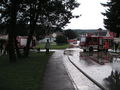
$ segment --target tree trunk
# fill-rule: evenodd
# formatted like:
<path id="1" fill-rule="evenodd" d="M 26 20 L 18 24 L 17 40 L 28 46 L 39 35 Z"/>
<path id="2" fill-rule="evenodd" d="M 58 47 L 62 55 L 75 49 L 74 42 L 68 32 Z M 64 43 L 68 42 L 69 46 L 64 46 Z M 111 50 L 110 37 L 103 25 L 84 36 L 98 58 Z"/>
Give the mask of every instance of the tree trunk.
<path id="1" fill-rule="evenodd" d="M 24 53 L 25 57 L 28 57 L 29 55 L 30 46 L 33 36 L 35 29 L 36 22 L 33 21 L 33 24 L 30 25 L 30 30 L 29 35 L 27 41 L 26 47 L 25 48 L 25 52 Z"/>
<path id="2" fill-rule="evenodd" d="M 11 62 L 16 62 L 16 58 L 15 49 L 15 42 L 14 44 L 15 40 L 14 41 L 15 32 L 14 32 L 16 29 L 16 17 L 17 13 L 16 6 L 16 0 L 11 0 L 10 14 L 10 22 L 8 28 L 8 46 L 9 60 Z"/>
<path id="3" fill-rule="evenodd" d="M 16 58 L 15 51 L 14 47 L 15 49 L 14 44 L 14 38 L 12 33 L 9 33 L 8 38 L 8 50 L 9 56 L 9 60 L 12 64 L 12 62 L 16 62 Z"/>
<path id="4" fill-rule="evenodd" d="M 25 52 L 24 53 L 25 57 L 28 57 L 29 56 L 30 44 L 32 39 L 32 35 L 30 35 L 29 37 L 28 35 L 27 44 L 25 48 Z"/>
<path id="5" fill-rule="evenodd" d="M 25 53 L 25 57 L 28 57 L 30 48 L 31 41 L 35 30 L 36 28 L 36 24 L 39 14 L 39 13 L 34 11 L 34 9 L 37 7 L 35 5 L 31 5 L 30 3 L 30 30 L 29 35 L 27 41 L 27 46 L 26 44 L 24 55 Z"/>
<path id="6" fill-rule="evenodd" d="M 117 39 L 120 35 L 120 33 L 116 33 L 116 34 Z"/>
<path id="7" fill-rule="evenodd" d="M 16 53 L 18 58 L 21 58 L 22 55 L 21 55 L 18 45 L 16 38 L 17 38 L 15 35 L 14 39 L 15 41 L 15 45 Z"/>

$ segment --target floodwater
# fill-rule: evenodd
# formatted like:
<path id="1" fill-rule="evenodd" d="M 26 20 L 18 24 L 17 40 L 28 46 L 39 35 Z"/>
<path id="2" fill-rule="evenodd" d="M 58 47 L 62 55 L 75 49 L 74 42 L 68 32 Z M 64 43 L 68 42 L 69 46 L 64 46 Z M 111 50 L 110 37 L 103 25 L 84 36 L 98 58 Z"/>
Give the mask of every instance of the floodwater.
<path id="1" fill-rule="evenodd" d="M 84 60 L 85 58 L 86 62 L 90 60 L 92 60 L 98 63 L 99 64 L 104 65 L 102 64 L 111 63 L 113 60 L 113 56 L 108 52 L 98 51 L 100 52 L 95 51 L 97 52 L 80 52 L 80 59 L 83 59 Z M 89 62 L 89 64 L 90 64 L 90 63 Z"/>
<path id="2" fill-rule="evenodd" d="M 110 89 L 112 88 L 110 86 L 114 84 L 115 86 L 112 87 L 116 87 L 120 87 L 120 83 L 118 83 L 118 85 L 116 86 L 115 83 L 117 80 L 115 80 L 116 78 L 113 77 L 117 76 L 117 75 L 115 75 L 116 70 L 118 73 L 118 75 L 120 77 L 120 66 L 119 68 L 120 64 L 120 59 L 119 54 L 110 52 L 102 52 L 104 51 L 96 52 L 98 51 L 90 52 L 84 52 L 80 49 L 81 50 L 77 50 L 73 49 L 75 50 L 68 50 L 69 54 L 69 57 L 71 60 L 73 62 L 83 71 L 93 79 L 106 88 L 106 89 L 110 90 L 119 90 L 114 88 Z M 120 80 L 119 80 L 118 81 L 120 81 Z"/>
<path id="3" fill-rule="evenodd" d="M 81 64 L 84 60 L 84 66 L 86 66 L 86 68 L 84 69 L 86 73 L 87 73 L 102 85 L 105 87 L 110 89 L 111 90 L 116 90 L 116 89 L 118 90 L 118 87 L 120 90 L 120 77 L 119 79 L 120 75 L 120 59 L 119 54 L 108 52 L 98 51 L 100 52 L 95 51 L 97 52 L 80 52 L 80 56 L 79 59 Z M 118 81 L 117 86 L 115 85 L 116 83 L 116 81 Z M 118 71 L 117 75 L 115 74 L 117 70 L 117 73 Z M 113 85 L 112 87 L 110 86 Z"/>

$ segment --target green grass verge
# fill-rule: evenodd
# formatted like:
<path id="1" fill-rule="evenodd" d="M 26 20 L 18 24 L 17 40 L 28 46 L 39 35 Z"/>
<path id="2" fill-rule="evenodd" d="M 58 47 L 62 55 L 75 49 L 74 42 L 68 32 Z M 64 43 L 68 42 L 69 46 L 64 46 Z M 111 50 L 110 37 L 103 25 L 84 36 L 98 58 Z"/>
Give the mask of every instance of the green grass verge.
<path id="1" fill-rule="evenodd" d="M 57 45 L 52 45 L 51 43 L 51 48 L 49 49 L 65 49 L 69 47 L 71 45 L 67 44 Z M 42 43 L 38 45 L 37 44 L 36 48 L 45 49 L 44 46 L 45 48 L 45 43 Z"/>
<path id="2" fill-rule="evenodd" d="M 15 63 L 9 63 L 8 58 L 7 56 L 0 56 L 0 90 L 41 90 L 42 86 L 42 81 L 45 68 L 46 65 L 50 56 L 53 54 L 51 52 L 49 55 L 45 55 L 47 54 L 43 52 L 39 53 L 32 53 L 29 57 L 24 59 L 20 59 Z"/>

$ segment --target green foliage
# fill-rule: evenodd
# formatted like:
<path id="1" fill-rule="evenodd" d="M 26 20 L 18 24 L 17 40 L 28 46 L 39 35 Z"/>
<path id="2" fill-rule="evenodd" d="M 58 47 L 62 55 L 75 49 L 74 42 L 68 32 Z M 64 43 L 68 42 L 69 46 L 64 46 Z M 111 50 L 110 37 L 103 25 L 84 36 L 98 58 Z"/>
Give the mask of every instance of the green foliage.
<path id="1" fill-rule="evenodd" d="M 52 54 L 51 52 L 49 55 L 45 55 L 47 54 L 44 52 L 40 52 L 42 53 L 31 53 L 29 58 L 21 59 L 17 61 L 19 62 L 12 64 L 8 62 L 8 57 L 6 56 L 0 56 L 0 90 L 41 90 L 42 88 L 42 83 L 44 82 L 42 82 L 45 69 L 47 63 L 49 58 Z"/>
<path id="2" fill-rule="evenodd" d="M 56 43 L 59 44 L 63 44 L 67 43 L 67 38 L 63 35 L 58 35 L 56 38 Z"/>
<path id="3" fill-rule="evenodd" d="M 102 13 L 103 15 L 107 17 L 108 18 L 104 19 L 105 28 L 113 32 L 117 33 L 117 38 L 119 36 L 120 30 L 120 1 L 118 0 L 112 0 L 108 2 L 106 3 L 108 4 L 101 4 L 104 6 L 108 7 L 108 8 L 105 13 Z"/>
<path id="4" fill-rule="evenodd" d="M 22 31 L 25 29 L 21 29 L 20 31 L 17 29 L 17 24 L 20 25 L 18 24 L 28 25 L 29 23 L 29 28 L 27 32 L 28 32 L 28 38 L 25 50 L 25 56 L 27 57 L 29 53 L 29 49 L 31 41 L 33 35 L 36 35 L 38 40 L 44 37 L 44 35 L 46 35 L 54 32 L 52 28 L 60 28 L 64 27 L 68 22 L 69 24 L 69 20 L 75 17 L 77 17 L 76 16 L 72 14 L 72 10 L 73 10 L 80 5 L 75 1 L 77 0 L 1 0 L 0 3 L 0 24 L 4 23 L 4 24 L 9 26 L 7 29 L 9 36 L 9 43 L 8 43 L 10 48 L 9 48 L 11 52 L 9 52 L 9 54 L 14 61 L 15 57 L 15 54 L 14 55 L 11 53 L 15 53 L 14 49 L 13 47 L 15 36 L 17 32 L 20 32 L 24 33 L 26 31 Z M 39 36 L 39 33 L 40 35 L 42 31 L 42 37 Z M 36 27 L 40 26 L 39 29 Z M 36 30 L 40 30 L 40 32 L 38 31 Z M 41 28 L 42 27 L 44 28 Z M 14 60 L 13 58 L 14 57 Z"/>
<path id="5" fill-rule="evenodd" d="M 4 24 L 0 24 L 0 34 L 7 34 L 7 29 L 5 25 Z"/>
<path id="6" fill-rule="evenodd" d="M 15 0 L 15 3 L 14 0 L 1 0 L 0 3 L 0 8 L 1 6 L 0 11 L 1 11 L 0 14 L 1 14 L 0 17 L 0 25 L 1 23 L 8 24 L 9 24 L 10 15 L 14 14 L 10 12 L 12 11 L 10 9 L 11 5 L 13 7 L 17 7 L 15 8 L 16 16 L 16 24 L 21 24 L 25 25 L 29 23 L 30 24 L 32 25 L 35 24 L 34 28 L 36 31 L 36 26 L 41 26 L 39 27 L 40 29 L 38 30 L 43 31 L 43 30 L 46 31 L 42 34 L 48 34 L 54 29 L 50 29 L 53 27 L 58 28 L 64 27 L 69 21 L 71 19 L 77 16 L 74 15 L 73 16 L 71 11 L 75 9 L 75 8 L 79 6 L 79 4 L 75 1 L 77 0 Z M 41 28 L 44 27 L 45 29 Z M 12 3 L 14 2 L 15 4 Z M 38 34 L 37 32 L 36 34 Z"/>
<path id="7" fill-rule="evenodd" d="M 69 39 L 73 39 L 77 38 L 77 34 L 73 31 L 70 29 L 69 30 L 65 30 L 64 32 L 65 36 Z"/>

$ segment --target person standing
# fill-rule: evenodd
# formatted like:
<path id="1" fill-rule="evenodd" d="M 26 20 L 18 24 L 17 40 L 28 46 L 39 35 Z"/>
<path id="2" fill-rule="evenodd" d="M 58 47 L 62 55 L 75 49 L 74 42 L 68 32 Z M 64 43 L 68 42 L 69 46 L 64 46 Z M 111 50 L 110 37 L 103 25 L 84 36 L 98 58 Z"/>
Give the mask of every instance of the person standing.
<path id="1" fill-rule="evenodd" d="M 109 44 L 106 40 L 104 43 L 104 49 L 107 53 L 109 46 Z"/>
<path id="2" fill-rule="evenodd" d="M 47 41 L 45 45 L 46 53 L 49 53 L 50 45 L 49 39 L 47 39 Z"/>

